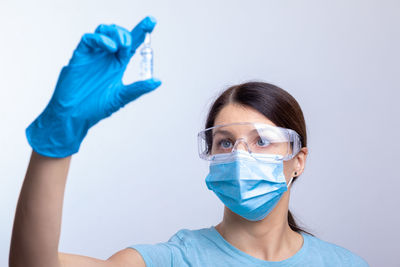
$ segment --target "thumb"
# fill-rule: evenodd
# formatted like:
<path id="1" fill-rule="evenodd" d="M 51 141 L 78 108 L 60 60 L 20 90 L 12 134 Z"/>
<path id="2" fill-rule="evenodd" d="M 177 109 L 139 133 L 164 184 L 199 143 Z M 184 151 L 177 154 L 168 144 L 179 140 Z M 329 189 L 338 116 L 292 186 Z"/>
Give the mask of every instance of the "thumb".
<path id="1" fill-rule="evenodd" d="M 142 95 L 150 92 L 154 90 L 161 85 L 162 82 L 159 79 L 155 78 L 151 78 L 149 79 L 135 82 L 129 85 L 124 85 L 120 92 L 120 98 L 123 106 L 132 101 L 136 99 Z"/>

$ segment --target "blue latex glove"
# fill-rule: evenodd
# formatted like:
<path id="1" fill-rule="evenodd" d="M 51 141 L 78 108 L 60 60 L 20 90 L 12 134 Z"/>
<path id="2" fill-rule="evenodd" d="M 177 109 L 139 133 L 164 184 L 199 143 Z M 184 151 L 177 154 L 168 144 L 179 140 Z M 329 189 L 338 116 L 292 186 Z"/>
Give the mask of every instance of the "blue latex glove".
<path id="1" fill-rule="evenodd" d="M 83 36 L 68 65 L 62 69 L 54 92 L 50 101 L 42 113 L 29 126 L 26 130 L 26 135 L 29 143 L 35 152 L 48 157 L 66 157 L 77 152 L 83 139 L 90 128 L 102 119 L 107 117 L 128 103 L 160 86 L 162 82 L 157 79 L 150 79 L 133 83 L 129 85 L 123 85 L 122 78 L 126 67 L 136 50 L 144 40 L 146 32 L 152 32 L 157 21 L 152 17 L 145 17 L 131 32 L 116 25 L 99 25 L 94 33 L 88 33 Z"/>

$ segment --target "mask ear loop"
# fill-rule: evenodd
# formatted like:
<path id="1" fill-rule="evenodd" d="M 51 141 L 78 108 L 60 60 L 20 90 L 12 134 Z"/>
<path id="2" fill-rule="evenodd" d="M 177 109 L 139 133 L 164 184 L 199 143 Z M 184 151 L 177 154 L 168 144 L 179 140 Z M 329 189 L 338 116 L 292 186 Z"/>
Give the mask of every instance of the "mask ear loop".
<path id="1" fill-rule="evenodd" d="M 287 187 L 288 189 L 291 184 L 294 178 L 295 177 L 292 177 L 287 185 Z"/>

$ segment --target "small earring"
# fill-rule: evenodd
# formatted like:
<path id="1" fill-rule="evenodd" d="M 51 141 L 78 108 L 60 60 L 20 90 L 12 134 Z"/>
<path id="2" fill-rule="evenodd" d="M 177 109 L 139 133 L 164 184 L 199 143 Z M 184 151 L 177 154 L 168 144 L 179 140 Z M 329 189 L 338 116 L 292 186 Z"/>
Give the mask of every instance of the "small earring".
<path id="1" fill-rule="evenodd" d="M 294 172 L 294 175 L 297 176 L 297 172 Z"/>

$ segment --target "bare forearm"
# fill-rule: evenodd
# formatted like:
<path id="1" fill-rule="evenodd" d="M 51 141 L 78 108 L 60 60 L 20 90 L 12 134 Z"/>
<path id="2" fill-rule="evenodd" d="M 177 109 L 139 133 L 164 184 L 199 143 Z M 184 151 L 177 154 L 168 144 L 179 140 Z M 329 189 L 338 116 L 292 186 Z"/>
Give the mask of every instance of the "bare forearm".
<path id="1" fill-rule="evenodd" d="M 19 198 L 15 217 L 10 250 L 10 267 L 23 266 L 59 266 L 58 253 L 58 247 L 60 234 L 63 200 L 66 181 L 71 157 L 61 158 L 52 158 L 44 157 L 34 152 L 33 151 Z"/>

